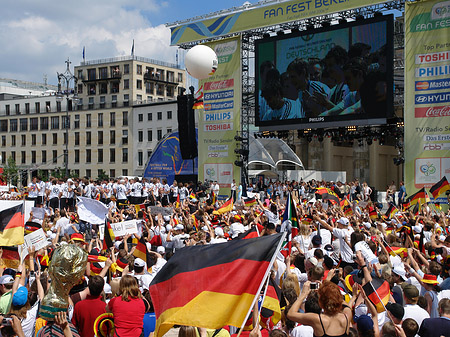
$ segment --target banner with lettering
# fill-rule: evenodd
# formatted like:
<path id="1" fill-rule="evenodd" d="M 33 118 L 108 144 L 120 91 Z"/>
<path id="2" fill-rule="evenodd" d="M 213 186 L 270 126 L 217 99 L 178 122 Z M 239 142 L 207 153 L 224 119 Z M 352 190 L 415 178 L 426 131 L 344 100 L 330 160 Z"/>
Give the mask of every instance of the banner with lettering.
<path id="1" fill-rule="evenodd" d="M 276 25 L 288 22 L 304 20 L 308 18 L 330 14 L 362 7 L 374 5 L 386 2 L 386 0 L 379 1 L 375 0 L 307 0 L 303 1 L 293 0 L 262 7 L 252 8 L 253 5 L 243 5 L 242 10 L 236 12 L 234 8 L 230 10 L 223 10 L 217 13 L 213 18 L 182 24 L 176 24 L 171 27 L 171 44 L 173 45 L 228 35 L 230 34 L 258 28 Z"/>
<path id="2" fill-rule="evenodd" d="M 241 41 L 239 37 L 208 43 L 207 45 L 215 51 L 218 57 L 218 67 L 214 75 L 204 80 L 199 81 L 199 86 L 203 88 L 204 110 L 199 110 L 198 127 L 198 170 L 199 180 L 217 181 L 220 187 L 219 197 L 225 197 L 229 195 L 233 178 L 238 185 L 240 181 L 240 168 L 234 165 L 236 158 L 234 151 L 237 142 L 234 138 L 240 129 L 241 93 Z"/>
<path id="3" fill-rule="evenodd" d="M 405 182 L 407 194 L 411 195 L 423 187 L 429 188 L 444 176 L 450 176 L 450 34 L 450 1 L 423 1 L 421 2 L 406 2 L 405 7 L 405 108 L 404 112 L 405 128 Z M 445 196 L 441 196 L 439 202 L 447 201 Z"/>

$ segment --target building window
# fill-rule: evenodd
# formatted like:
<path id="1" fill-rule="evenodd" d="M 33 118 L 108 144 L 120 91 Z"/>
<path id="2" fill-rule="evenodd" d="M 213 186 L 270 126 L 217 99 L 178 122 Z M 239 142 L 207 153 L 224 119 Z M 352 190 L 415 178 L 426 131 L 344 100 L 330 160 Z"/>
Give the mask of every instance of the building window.
<path id="1" fill-rule="evenodd" d="M 110 130 L 110 144 L 113 145 L 115 144 L 115 130 Z"/>
<path id="2" fill-rule="evenodd" d="M 41 117 L 40 120 L 40 130 L 48 130 L 49 128 L 49 121 L 48 117 Z"/>
<path id="3" fill-rule="evenodd" d="M 157 130 L 157 141 L 161 140 L 162 138 L 162 130 Z"/>
<path id="4" fill-rule="evenodd" d="M 124 79 L 124 89 L 129 89 L 129 79 Z"/>
<path id="5" fill-rule="evenodd" d="M 75 115 L 74 126 L 75 129 L 79 129 L 80 127 L 80 115 Z"/>
<path id="6" fill-rule="evenodd" d="M 16 161 L 16 155 L 15 151 L 12 151 L 11 154 L 12 159 L 15 161 Z"/>
<path id="7" fill-rule="evenodd" d="M 38 118 L 30 118 L 30 131 L 34 131 L 38 130 L 39 127 Z"/>
<path id="8" fill-rule="evenodd" d="M 122 130 L 122 144 L 124 145 L 128 144 L 128 130 Z"/>
<path id="9" fill-rule="evenodd" d="M 110 125 L 111 127 L 115 126 L 115 112 L 110 112 Z"/>
<path id="10" fill-rule="evenodd" d="M 99 69 L 99 79 L 107 79 L 108 77 L 107 71 L 107 67 L 102 67 L 100 68 Z"/>
<path id="11" fill-rule="evenodd" d="M 16 132 L 17 130 L 17 125 L 18 127 L 17 120 L 18 119 L 11 119 L 10 122 L 10 132 Z"/>
<path id="12" fill-rule="evenodd" d="M 142 65 L 137 65 L 136 73 L 139 75 L 142 75 Z"/>
<path id="13" fill-rule="evenodd" d="M 46 112 L 51 112 L 51 103 L 50 101 L 46 101 L 45 104 L 46 108 Z"/>
<path id="14" fill-rule="evenodd" d="M 59 117 L 57 116 L 55 117 L 51 117 L 51 129 L 59 129 Z"/>
<path id="15" fill-rule="evenodd" d="M 147 117 L 148 121 L 152 121 L 152 113 L 147 113 Z"/>
<path id="16" fill-rule="evenodd" d="M 168 134 L 172 133 L 172 129 L 170 128 L 167 129 L 167 134 Z"/>
<path id="17" fill-rule="evenodd" d="M 124 74 L 129 74 L 129 64 L 124 64 Z"/>
<path id="18" fill-rule="evenodd" d="M 42 163 L 46 163 L 47 159 L 46 154 L 46 150 L 43 150 L 41 151 Z"/>
<path id="19" fill-rule="evenodd" d="M 22 147 L 26 146 L 26 135 L 21 135 L 21 146 L 24 146 Z"/>
<path id="20" fill-rule="evenodd" d="M 6 156 L 6 152 L 4 151 L 2 151 L 2 155 L 1 164 L 5 164 L 6 162 L 6 158 L 7 160 Z"/>
<path id="21" fill-rule="evenodd" d="M 110 163 L 115 163 L 115 149 L 110 149 Z"/>
<path id="22" fill-rule="evenodd" d="M 103 127 L 103 113 L 98 113 L 98 127 Z"/>
<path id="23" fill-rule="evenodd" d="M 143 166 L 143 153 L 142 151 L 138 151 L 138 166 Z"/>
<path id="24" fill-rule="evenodd" d="M 129 106 L 129 94 L 124 94 L 124 98 L 123 105 L 124 107 Z"/>
<path id="25" fill-rule="evenodd" d="M 88 108 L 90 110 L 94 109 L 94 97 L 89 97 Z"/>
<path id="26" fill-rule="evenodd" d="M 156 95 L 163 96 L 164 94 L 164 85 L 160 84 L 157 84 L 156 87 Z"/>
<path id="27" fill-rule="evenodd" d="M 148 142 L 151 142 L 152 140 L 152 130 L 149 129 L 147 132 Z"/>
<path id="28" fill-rule="evenodd" d="M 88 74 L 88 80 L 96 80 L 96 70 L 94 67 L 93 69 L 89 69 L 87 70 Z"/>
<path id="29" fill-rule="evenodd" d="M 15 114 L 18 114 L 16 115 L 20 114 L 20 104 L 15 104 Z"/>
<path id="30" fill-rule="evenodd" d="M 63 136 L 63 144 L 66 145 L 67 144 L 67 140 L 68 136 L 67 133 L 64 133 Z"/>
<path id="31" fill-rule="evenodd" d="M 76 149 L 74 153 L 75 155 L 74 161 L 75 163 L 79 163 L 80 159 L 80 150 Z"/>
<path id="32" fill-rule="evenodd" d="M 42 144 L 43 145 L 47 145 L 47 134 L 42 134 L 41 138 Z"/>
<path id="33" fill-rule="evenodd" d="M 127 163 L 128 161 L 128 148 L 123 148 L 122 151 L 122 161 L 123 163 Z"/>
<path id="34" fill-rule="evenodd" d="M 124 126 L 128 126 L 128 113 L 127 111 L 123 111 L 122 115 L 123 121 L 122 125 Z"/>
<path id="35" fill-rule="evenodd" d="M 112 178 L 116 177 L 115 176 L 115 169 L 110 169 L 110 173 L 109 177 Z"/>
<path id="36" fill-rule="evenodd" d="M 40 102 L 35 102 L 35 113 L 40 113 Z"/>
<path id="37" fill-rule="evenodd" d="M 136 97 L 137 102 L 141 103 L 142 101 L 142 95 L 141 94 L 137 94 Z"/>
<path id="38" fill-rule="evenodd" d="M 170 119 L 172 119 L 172 111 L 167 111 L 167 117 L 168 121 Z"/>
<path id="39" fill-rule="evenodd" d="M 105 96 L 100 96 L 100 107 L 101 109 L 105 108 L 106 103 L 106 99 Z"/>
<path id="40" fill-rule="evenodd" d="M 32 137 L 31 144 L 32 146 L 36 146 L 37 142 L 37 138 L 36 134 L 32 134 L 31 137 Z"/>
<path id="41" fill-rule="evenodd" d="M 15 147 L 16 145 L 16 137 L 17 136 L 13 135 L 11 137 L 11 146 Z"/>
<path id="42" fill-rule="evenodd" d="M 112 95 L 111 98 L 111 103 L 112 101 L 111 105 L 113 108 L 117 107 L 117 95 Z"/>
<path id="43" fill-rule="evenodd" d="M 178 73 L 178 82 L 183 82 L 183 73 Z"/>
<path id="44" fill-rule="evenodd" d="M 5 105 L 5 113 L 8 117 L 10 114 L 10 105 Z"/>
<path id="45" fill-rule="evenodd" d="M 94 84 L 89 84 L 88 87 L 88 95 L 95 95 L 96 93 L 96 85 Z"/>
<path id="46" fill-rule="evenodd" d="M 144 131 L 140 130 L 138 132 L 138 142 L 143 142 L 143 132 Z"/>
<path id="47" fill-rule="evenodd" d="M 70 116 L 66 117 L 68 116 L 62 116 L 62 128 L 67 129 L 65 128 L 70 129 Z"/>
<path id="48" fill-rule="evenodd" d="M 158 111 L 160 112 L 157 112 L 157 120 L 162 120 L 162 111 Z"/>
<path id="49" fill-rule="evenodd" d="M 6 147 L 6 136 L 4 135 L 2 135 L 1 141 L 1 145 L 2 147 Z"/>
<path id="50" fill-rule="evenodd" d="M 79 132 L 75 132 L 75 137 L 73 138 L 75 138 L 74 142 L 76 146 L 79 146 L 80 144 L 80 134 Z"/>
<path id="51" fill-rule="evenodd" d="M 53 133 L 52 136 L 53 140 L 52 144 L 55 145 L 57 145 L 58 134 L 57 133 Z"/>
<path id="52" fill-rule="evenodd" d="M 62 110 L 61 103 L 62 102 L 58 101 L 56 103 L 56 110 L 57 112 L 61 112 Z"/>
<path id="53" fill-rule="evenodd" d="M 8 128 L 8 120 L 4 119 L 6 120 L 1 120 L 0 123 L 0 131 L 3 132 L 7 132 Z"/>
<path id="54" fill-rule="evenodd" d="M 110 88 L 111 93 L 119 93 L 120 89 L 120 83 L 118 82 L 112 82 L 110 85 L 111 90 Z"/>
<path id="55" fill-rule="evenodd" d="M 154 83 L 152 82 L 146 82 L 145 85 L 146 90 L 146 94 L 150 94 L 150 95 L 154 94 Z"/>
<path id="56" fill-rule="evenodd" d="M 175 91 L 173 86 L 167 86 L 166 91 L 166 95 L 169 97 L 173 97 L 174 95 L 174 91 Z"/>
<path id="57" fill-rule="evenodd" d="M 103 149 L 98 149 L 97 154 L 98 152 L 98 163 L 103 163 Z"/>
<path id="58" fill-rule="evenodd" d="M 90 128 L 92 123 L 91 122 L 91 114 L 87 114 L 86 117 L 86 127 L 89 128 Z"/>
<path id="59" fill-rule="evenodd" d="M 143 114 L 138 114 L 138 120 L 139 122 L 143 122 Z"/>
<path id="60" fill-rule="evenodd" d="M 36 151 L 32 150 L 34 151 L 31 151 L 31 163 L 34 164 L 36 163 Z"/>
<path id="61" fill-rule="evenodd" d="M 52 153 L 52 162 L 56 164 L 57 162 L 58 157 L 57 154 L 57 150 L 53 150 Z"/>
<path id="62" fill-rule="evenodd" d="M 26 118 L 21 118 L 20 121 L 20 131 L 28 131 L 28 119 Z"/>
<path id="63" fill-rule="evenodd" d="M 78 84 L 77 94 L 78 92 L 78 94 L 82 94 L 83 92 L 83 84 Z"/>
<path id="64" fill-rule="evenodd" d="M 24 164 L 26 163 L 26 153 L 25 151 L 21 151 L 21 163 Z"/>
<path id="65" fill-rule="evenodd" d="M 89 131 L 87 132 L 86 133 L 86 145 L 91 145 L 91 132 Z"/>
<path id="66" fill-rule="evenodd" d="M 28 114 L 30 113 L 30 103 L 25 103 L 25 113 Z"/>
<path id="67" fill-rule="evenodd" d="M 142 90 L 142 80 L 137 80 L 136 83 L 136 87 L 138 90 Z"/>
<path id="68" fill-rule="evenodd" d="M 91 163 L 91 151 L 90 149 L 86 149 L 86 163 Z"/>
<path id="69" fill-rule="evenodd" d="M 97 139 L 98 137 L 97 141 L 98 145 L 103 145 L 103 131 L 98 131 L 98 135 Z"/>

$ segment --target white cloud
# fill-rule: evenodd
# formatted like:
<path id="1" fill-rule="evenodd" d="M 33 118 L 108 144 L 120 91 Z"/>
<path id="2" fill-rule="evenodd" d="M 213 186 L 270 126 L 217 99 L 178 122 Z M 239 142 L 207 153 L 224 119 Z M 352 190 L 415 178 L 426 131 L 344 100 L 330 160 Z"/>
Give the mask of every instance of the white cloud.
<path id="1" fill-rule="evenodd" d="M 2 19 L 0 23 L 0 57 L 2 61 L 0 67 L 0 77 L 5 77 L 33 81 L 42 82 L 43 74 L 47 74 L 49 83 L 56 83 L 56 71 L 64 71 L 66 58 L 70 57 L 73 66 L 82 61 L 82 49 L 86 46 L 86 59 L 90 60 L 131 54 L 132 40 L 135 39 L 135 55 L 162 60 L 175 63 L 176 47 L 170 47 L 170 30 L 163 25 L 152 25 L 150 20 L 163 10 L 167 10 L 167 2 L 154 0 L 126 0 L 81 0 L 75 1 L 39 0 L 6 0 L 2 5 Z"/>

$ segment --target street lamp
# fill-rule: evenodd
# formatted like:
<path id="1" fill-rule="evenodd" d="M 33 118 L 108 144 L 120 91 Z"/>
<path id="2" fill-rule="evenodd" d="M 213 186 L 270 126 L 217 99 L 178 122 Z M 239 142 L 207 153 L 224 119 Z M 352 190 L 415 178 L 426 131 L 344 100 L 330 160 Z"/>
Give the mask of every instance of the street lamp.
<path id="1" fill-rule="evenodd" d="M 70 98 L 73 103 L 77 103 L 79 99 L 77 93 L 77 77 L 72 74 L 70 70 L 70 62 L 69 57 L 65 62 L 67 66 L 65 73 L 57 73 L 58 83 L 58 91 L 56 95 L 57 101 L 62 102 L 65 95 L 66 99 L 66 118 L 64 127 L 65 127 L 66 140 L 65 145 L 64 155 L 65 175 L 67 179 L 69 177 L 68 164 L 68 150 L 69 134 L 68 136 L 69 128 L 69 104 Z M 73 89 L 70 89 L 70 84 L 73 80 Z"/>

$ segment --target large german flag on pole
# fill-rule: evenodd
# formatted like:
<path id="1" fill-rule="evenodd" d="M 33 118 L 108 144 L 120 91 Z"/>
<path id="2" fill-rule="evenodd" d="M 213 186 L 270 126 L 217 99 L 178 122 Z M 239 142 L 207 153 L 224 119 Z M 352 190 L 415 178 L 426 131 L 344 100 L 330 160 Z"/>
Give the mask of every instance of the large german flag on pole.
<path id="1" fill-rule="evenodd" d="M 0 211 L 0 246 L 10 246 L 19 245 L 24 243 L 24 224 L 23 203 L 14 206 Z"/>
<path id="2" fill-rule="evenodd" d="M 213 214 L 217 214 L 218 215 L 231 211 L 233 208 L 233 198 L 229 198 L 222 206 L 215 211 L 213 211 Z"/>
<path id="3" fill-rule="evenodd" d="M 442 179 L 430 188 L 430 192 L 433 196 L 434 199 L 436 199 L 442 194 L 449 190 L 450 190 L 450 185 L 445 176 Z"/>
<path id="4" fill-rule="evenodd" d="M 244 324 L 259 294 L 273 263 L 276 253 L 279 249 L 285 233 L 243 240 L 234 240 L 224 243 L 214 245 L 185 247 L 174 255 L 164 266 L 153 280 L 149 288 L 157 318 L 155 332 L 155 337 L 161 337 L 174 325 L 185 325 L 215 329 L 228 325 L 240 327 Z"/>
<path id="5" fill-rule="evenodd" d="M 421 205 L 429 201 L 429 198 L 425 190 L 425 188 L 423 188 L 417 192 L 409 197 L 407 201 L 410 203 L 410 206 L 417 204 Z"/>
<path id="6" fill-rule="evenodd" d="M 110 222 L 106 219 L 105 224 L 104 231 L 103 250 L 106 250 L 110 248 L 114 245 L 115 237 L 115 235 L 112 229 Z"/>

